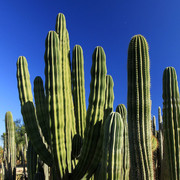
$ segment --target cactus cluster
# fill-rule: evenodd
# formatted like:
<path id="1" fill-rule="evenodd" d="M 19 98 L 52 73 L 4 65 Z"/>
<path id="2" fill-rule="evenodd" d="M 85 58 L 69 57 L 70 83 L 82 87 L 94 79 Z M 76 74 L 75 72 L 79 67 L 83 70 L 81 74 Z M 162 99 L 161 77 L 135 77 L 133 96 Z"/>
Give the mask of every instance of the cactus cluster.
<path id="1" fill-rule="evenodd" d="M 163 75 L 163 122 L 162 119 L 160 106 L 158 110 L 159 130 L 156 129 L 156 122 L 155 115 L 151 122 L 151 108 L 152 104 L 150 94 L 150 66 L 148 45 L 146 39 L 141 35 L 134 35 L 129 43 L 127 64 L 128 78 L 127 109 L 124 104 L 119 104 L 116 108 L 116 112 L 113 112 L 114 94 L 113 88 L 114 84 L 113 79 L 110 75 L 107 75 L 106 56 L 102 47 L 98 46 L 95 49 L 92 56 L 91 77 L 89 100 L 88 106 L 86 111 L 85 85 L 84 74 L 84 62 L 83 51 L 80 45 L 75 45 L 72 54 L 72 63 L 71 65 L 70 52 L 69 35 L 66 26 L 65 16 L 59 12 L 56 21 L 55 31 L 49 31 L 46 38 L 44 59 L 45 63 L 45 84 L 39 75 L 34 80 L 34 101 L 31 87 L 30 78 L 27 61 L 24 56 L 20 56 L 17 61 L 17 81 L 22 115 L 29 140 L 27 154 L 28 177 L 30 180 L 39 179 L 44 179 L 44 175 L 41 170 L 37 170 L 38 159 L 50 167 L 50 179 L 80 180 L 81 179 L 101 179 L 140 180 L 169 179 L 176 180 L 180 179 L 179 165 L 179 149 L 180 107 L 178 83 L 175 69 L 171 67 L 166 68 Z M 5 166 L 9 171 L 12 177 L 15 166 L 15 154 L 14 125 L 11 112 L 7 112 L 5 120 L 6 122 L 6 135 L 4 141 L 4 152 Z M 164 166 L 168 166 L 168 175 L 164 175 L 163 170 Z"/>

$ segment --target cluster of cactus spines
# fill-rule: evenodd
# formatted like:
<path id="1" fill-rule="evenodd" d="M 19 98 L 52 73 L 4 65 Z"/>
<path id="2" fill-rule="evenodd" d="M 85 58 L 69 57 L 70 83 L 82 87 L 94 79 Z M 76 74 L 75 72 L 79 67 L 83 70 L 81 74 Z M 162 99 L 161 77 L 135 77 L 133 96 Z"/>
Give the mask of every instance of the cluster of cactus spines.
<path id="1" fill-rule="evenodd" d="M 27 163 L 28 179 L 30 180 L 34 180 L 34 175 L 36 174 L 37 164 L 37 154 L 34 149 L 31 143 L 31 141 L 28 142 L 27 157 Z"/>
<path id="2" fill-rule="evenodd" d="M 8 173 L 5 175 L 7 179 L 11 179 L 9 180 L 16 178 L 14 177 L 14 173 L 16 170 L 16 153 L 15 146 L 16 148 L 15 139 L 15 125 L 13 119 L 12 114 L 9 110 L 7 113 L 6 111 L 5 117 L 6 133 L 6 137 L 5 135 L 6 140 L 6 144 L 7 152 L 6 156 L 7 162 L 7 166 L 8 170 L 6 172 Z"/>
<path id="3" fill-rule="evenodd" d="M 170 174 L 170 176 L 172 180 L 180 179 L 180 134 L 179 130 L 180 126 L 180 105 L 179 94 L 179 90 L 176 72 L 174 68 L 172 67 L 168 67 L 164 70 L 163 77 L 163 128 L 164 132 L 165 148 L 167 148 L 166 154 L 164 154 L 168 156 L 168 159 L 167 157 Z"/>
<path id="4" fill-rule="evenodd" d="M 42 133 L 45 139 L 48 144 L 49 146 L 50 144 L 50 135 L 49 124 L 49 120 L 46 107 L 47 109 L 45 94 L 43 85 L 43 81 L 40 76 L 37 76 L 34 80 L 34 96 L 36 108 L 36 112 L 39 125 L 42 131 Z"/>
<path id="5" fill-rule="evenodd" d="M 129 178 L 130 167 L 130 163 L 129 146 L 128 130 L 127 115 L 127 110 L 124 104 L 119 104 L 116 108 L 116 112 L 117 112 L 121 115 L 123 122 L 124 126 L 123 137 L 123 149 L 122 153 L 123 161 L 121 175 L 121 179 L 124 180 L 128 180 Z"/>
<path id="6" fill-rule="evenodd" d="M 119 179 L 123 179 L 122 176 L 122 172 L 123 158 L 122 154 L 123 148 L 123 130 L 124 132 L 123 121 L 121 115 L 117 112 L 113 112 L 111 113 L 110 113 L 105 122 L 104 127 L 103 146 L 102 153 L 102 157 L 100 163 L 100 167 L 98 170 L 99 172 L 95 175 L 95 179 L 103 179 L 101 180 L 109 179 L 114 180 Z"/>
<path id="7" fill-rule="evenodd" d="M 153 171 L 152 151 L 151 142 L 151 111 L 150 88 L 150 77 L 149 56 L 148 45 L 146 39 L 141 35 L 135 35 L 131 40 L 129 45 L 128 54 L 128 63 L 127 67 L 128 73 L 128 127 L 129 131 L 130 155 L 132 175 L 133 179 L 148 179 L 150 180 L 154 178 Z"/>
<path id="8" fill-rule="evenodd" d="M 31 144 L 32 143 L 34 147 L 36 152 L 38 153 L 43 161 L 50 166 L 52 165 L 52 158 L 50 152 L 50 151 L 47 146 L 47 144 L 44 140 L 44 136 L 43 136 L 40 128 L 39 125 L 36 113 L 33 102 L 33 98 L 31 89 L 30 76 L 29 74 L 27 61 L 25 57 L 21 56 L 18 58 L 17 65 L 17 76 L 18 86 L 19 96 L 21 104 L 21 111 L 25 125 L 26 130 L 28 135 L 31 140 Z"/>
<path id="9" fill-rule="evenodd" d="M 113 76 L 107 75 L 106 76 L 106 86 L 105 99 L 104 114 L 104 121 L 105 121 L 109 114 L 113 111 L 114 95 L 113 86 L 114 88 L 114 83 L 112 77 Z"/>
<path id="10" fill-rule="evenodd" d="M 80 179 L 89 171 L 88 175 L 91 176 L 90 172 L 94 173 L 94 172 L 98 165 L 99 155 L 99 151 L 101 151 L 102 144 L 101 127 L 103 122 L 104 114 L 105 97 L 106 81 L 106 75 L 107 71 L 106 66 L 106 57 L 104 51 L 102 47 L 96 47 L 92 56 L 91 78 L 90 91 L 89 100 L 89 104 L 86 117 L 86 123 L 85 136 L 83 144 L 79 161 L 72 175 L 73 179 Z"/>
<path id="11" fill-rule="evenodd" d="M 84 132 L 86 125 L 86 107 L 85 94 L 85 90 L 84 71 L 84 62 L 83 51 L 80 45 L 75 45 L 74 49 L 73 47 L 72 60 L 72 91 L 73 95 L 74 109 L 76 121 L 76 128 L 77 134 L 79 134 L 83 139 L 84 137 Z"/>

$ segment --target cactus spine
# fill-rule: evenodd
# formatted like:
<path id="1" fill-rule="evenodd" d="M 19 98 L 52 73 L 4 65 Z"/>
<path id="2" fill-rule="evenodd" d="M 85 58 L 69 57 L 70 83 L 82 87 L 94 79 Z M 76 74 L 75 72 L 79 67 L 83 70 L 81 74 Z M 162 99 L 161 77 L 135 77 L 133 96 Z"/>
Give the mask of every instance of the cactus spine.
<path id="1" fill-rule="evenodd" d="M 130 154 L 132 173 L 133 179 L 147 179 L 152 180 L 154 175 L 153 174 L 152 150 L 151 147 L 151 111 L 150 88 L 150 81 L 149 62 L 149 58 L 148 45 L 145 38 L 141 35 L 135 35 L 131 40 L 128 51 L 128 122 L 129 132 L 130 150 Z"/>
<path id="2" fill-rule="evenodd" d="M 180 107 L 179 90 L 176 72 L 174 68 L 172 67 L 168 67 L 164 70 L 163 77 L 163 120 L 164 134 L 165 146 L 168 158 L 167 157 L 170 174 L 170 179 L 175 180 L 179 180 L 180 178 L 180 163 L 179 165 L 180 157 L 180 134 L 179 130 L 180 126 Z"/>
<path id="3" fill-rule="evenodd" d="M 127 112 L 126 108 L 124 104 L 119 104 L 116 108 L 116 112 L 117 112 L 121 115 L 123 122 L 124 126 L 123 137 L 123 148 L 122 155 L 123 159 L 121 175 L 121 179 L 123 180 L 127 180 L 129 179 L 130 165 L 129 147 L 128 128 L 127 117 Z"/>

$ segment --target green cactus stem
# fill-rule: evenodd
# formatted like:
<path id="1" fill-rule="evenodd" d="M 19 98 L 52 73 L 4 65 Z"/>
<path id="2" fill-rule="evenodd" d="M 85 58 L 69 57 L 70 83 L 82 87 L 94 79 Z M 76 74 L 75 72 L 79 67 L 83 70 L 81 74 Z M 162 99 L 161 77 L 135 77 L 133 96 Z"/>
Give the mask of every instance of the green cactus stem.
<path id="1" fill-rule="evenodd" d="M 49 149 L 46 142 L 45 143 L 44 137 L 39 126 L 36 113 L 33 102 L 33 98 L 31 89 L 30 76 L 29 74 L 27 61 L 25 57 L 20 56 L 18 59 L 17 64 L 17 76 L 18 86 L 19 96 L 21 104 L 21 111 L 25 125 L 26 130 L 29 137 L 35 149 L 36 153 L 40 155 L 41 159 L 47 164 L 52 167 L 52 157 Z"/>
<path id="2" fill-rule="evenodd" d="M 105 97 L 106 81 L 106 59 L 104 51 L 102 47 L 96 47 L 93 54 L 92 58 L 91 77 L 90 91 L 89 100 L 89 104 L 86 117 L 86 122 L 85 137 L 81 152 L 79 161 L 72 175 L 73 178 L 78 180 L 84 177 L 86 173 L 90 172 L 94 172 L 98 165 L 99 155 L 99 154 L 102 150 L 102 144 L 101 127 L 103 122 L 104 114 Z M 90 178 L 92 174 L 89 174 Z"/>
<path id="3" fill-rule="evenodd" d="M 30 180 L 34 180 L 34 177 L 36 173 L 37 165 L 37 155 L 30 141 L 28 142 L 27 157 L 27 163 L 28 179 Z"/>
<path id="4" fill-rule="evenodd" d="M 106 85 L 105 100 L 104 115 L 104 121 L 105 121 L 109 114 L 113 111 L 114 95 L 113 86 L 114 88 L 114 83 L 112 77 L 113 76 L 107 75 L 106 76 Z"/>
<path id="5" fill-rule="evenodd" d="M 5 177 L 6 175 L 6 178 L 10 180 L 16 178 L 14 177 L 14 173 L 16 170 L 16 151 L 15 147 L 16 149 L 15 138 L 15 127 L 13 119 L 12 114 L 9 110 L 7 113 L 6 111 L 5 118 L 6 133 L 6 137 L 5 135 L 7 146 L 6 144 L 7 152 L 7 171 Z"/>
<path id="6" fill-rule="evenodd" d="M 170 179 L 175 180 L 179 180 L 180 178 L 180 163 L 179 165 L 180 157 L 180 130 L 179 132 L 180 124 L 180 105 L 179 94 L 179 90 L 176 72 L 174 68 L 172 67 L 168 67 L 164 70 L 163 77 L 163 123 L 164 137 L 166 152 L 167 158 L 170 174 Z"/>
<path id="7" fill-rule="evenodd" d="M 47 106 L 44 91 L 43 82 L 41 78 L 42 77 L 37 76 L 34 80 L 34 96 L 36 108 L 36 112 L 39 125 L 42 131 L 42 133 L 48 145 L 50 145 L 50 136 L 49 123 L 49 119 L 47 111 Z"/>
<path id="8" fill-rule="evenodd" d="M 72 83 L 73 87 L 72 90 L 73 96 L 74 108 L 76 120 L 76 126 L 77 134 L 79 134 L 83 139 L 84 137 L 84 132 L 86 125 L 86 109 L 85 94 L 85 90 L 84 71 L 84 62 L 83 51 L 81 47 L 82 46 L 77 45 L 73 48 L 72 63 Z"/>
<path id="9" fill-rule="evenodd" d="M 154 178 L 153 171 L 152 149 L 151 144 L 151 111 L 150 88 L 150 77 L 149 58 L 148 45 L 146 39 L 141 35 L 135 35 L 131 40 L 129 45 L 128 54 L 128 67 L 127 65 L 128 73 L 128 123 L 129 133 L 130 155 L 132 175 L 133 179 L 151 180 Z"/>
<path id="10" fill-rule="evenodd" d="M 104 127 L 103 147 L 101 162 L 101 166 L 99 170 L 98 175 L 95 175 L 95 180 L 104 179 L 110 179 L 112 180 L 123 179 L 122 176 L 122 172 L 123 158 L 122 154 L 123 156 L 122 150 L 123 152 L 123 133 L 124 129 L 123 122 L 122 118 L 119 113 L 115 112 L 112 112 L 108 117 L 105 122 Z"/>
<path id="11" fill-rule="evenodd" d="M 123 161 L 121 175 L 121 179 L 124 180 L 128 180 L 129 178 L 130 167 L 130 163 L 129 146 L 128 130 L 127 115 L 127 110 L 124 104 L 119 104 L 116 108 L 116 112 L 117 112 L 121 115 L 123 122 L 124 126 L 123 137 L 123 149 L 122 153 Z"/>

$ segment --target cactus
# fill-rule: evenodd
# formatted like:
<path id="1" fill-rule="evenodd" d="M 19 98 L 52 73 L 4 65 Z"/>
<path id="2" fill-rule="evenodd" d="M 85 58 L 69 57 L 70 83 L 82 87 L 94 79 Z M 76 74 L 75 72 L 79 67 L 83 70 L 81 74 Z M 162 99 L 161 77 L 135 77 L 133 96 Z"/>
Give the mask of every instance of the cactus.
<path id="1" fill-rule="evenodd" d="M 72 99 L 71 89 L 68 88 L 69 78 L 70 74 L 67 74 L 68 70 L 67 65 L 68 67 L 67 58 L 66 39 L 59 43 L 58 35 L 55 31 L 50 31 L 47 36 L 46 40 L 45 63 L 45 72 L 46 82 L 45 82 L 48 110 L 50 118 L 50 128 L 51 134 L 52 150 L 55 162 L 60 178 L 65 177 L 66 171 L 71 172 L 72 168 L 71 156 L 72 146 L 72 138 L 75 133 L 75 128 L 72 126 L 75 124 L 74 112 L 72 112 L 73 108 L 72 104 L 70 103 Z M 65 53 L 64 57 L 62 53 Z"/>
<path id="2" fill-rule="evenodd" d="M 157 137 L 156 126 L 156 120 L 155 116 L 153 116 L 152 123 L 152 132 L 155 137 Z"/>
<path id="3" fill-rule="evenodd" d="M 50 166 L 52 166 L 52 162 L 53 163 L 51 154 L 47 144 L 44 140 L 38 121 L 35 109 L 33 102 L 33 98 L 31 89 L 30 76 L 29 74 L 27 61 L 25 57 L 21 56 L 18 58 L 17 65 L 17 76 L 18 86 L 19 96 L 21 104 L 21 111 L 25 125 L 26 131 L 35 149 L 35 150 L 40 156 L 43 161 Z"/>
<path id="4" fill-rule="evenodd" d="M 129 147 L 128 128 L 127 117 L 127 112 L 126 108 L 124 104 L 119 104 L 116 108 L 116 112 L 117 112 L 121 115 L 123 122 L 124 126 L 123 137 L 123 149 L 122 153 L 123 161 L 121 175 L 121 179 L 123 180 L 127 180 L 129 179 L 130 165 Z"/>
<path id="5" fill-rule="evenodd" d="M 158 163 L 157 174 L 157 178 L 159 179 L 163 179 L 161 178 L 162 176 L 163 168 L 162 170 L 163 159 L 163 125 L 161 113 L 161 109 L 162 108 L 158 107 L 158 118 L 159 128 L 157 138 L 158 138 L 159 146 L 158 146 L 159 148 L 157 150 L 157 157 Z"/>
<path id="6" fill-rule="evenodd" d="M 27 157 L 27 163 L 28 179 L 30 180 L 34 180 L 34 175 L 36 174 L 37 164 L 37 155 L 31 143 L 31 141 L 28 142 Z"/>
<path id="7" fill-rule="evenodd" d="M 113 111 L 114 95 L 113 86 L 114 88 L 114 83 L 112 77 L 110 75 L 106 75 L 106 86 L 105 99 L 104 114 L 104 121 L 105 121 L 109 114 Z"/>
<path id="8" fill-rule="evenodd" d="M 83 51 L 80 45 L 75 45 L 73 49 L 72 60 L 72 90 L 74 106 L 74 109 L 76 121 L 76 128 L 77 134 L 74 136 L 72 144 L 72 157 L 74 158 L 78 158 L 79 156 L 83 141 L 84 136 L 84 132 L 86 125 L 86 111 L 85 92 L 84 72 L 84 62 Z"/>
<path id="9" fill-rule="evenodd" d="M 164 70 L 163 77 L 163 123 L 164 137 L 166 152 L 169 169 L 170 175 L 169 179 L 176 180 L 180 179 L 180 163 L 179 165 L 180 157 L 180 134 L 179 130 L 180 126 L 180 105 L 179 94 L 179 90 L 176 72 L 174 68 L 172 67 L 168 67 Z"/>
<path id="10" fill-rule="evenodd" d="M 7 113 L 6 111 L 5 117 L 6 133 L 6 137 L 5 135 L 6 140 L 7 156 L 7 168 L 8 168 L 6 172 L 7 172 L 5 176 L 6 176 L 7 179 L 12 180 L 10 179 L 15 179 L 16 165 L 16 153 L 15 146 L 16 148 L 15 139 L 15 127 L 13 119 L 12 114 L 9 110 Z"/>
<path id="11" fill-rule="evenodd" d="M 130 155 L 132 175 L 133 179 L 147 179 L 151 180 L 154 178 L 153 171 L 152 149 L 151 144 L 151 111 L 150 88 L 150 81 L 149 62 L 149 58 L 148 45 L 146 39 L 141 35 L 135 35 L 131 40 L 129 45 L 128 54 L 128 113 L 128 123 L 129 131 Z"/>
<path id="12" fill-rule="evenodd" d="M 40 76 L 37 76 L 34 80 L 34 96 L 36 108 L 36 112 L 39 125 L 43 135 L 48 145 L 50 145 L 50 135 L 49 124 L 49 120 L 46 108 L 47 108 L 45 96 L 44 91 L 43 82 Z"/>
<path id="13" fill-rule="evenodd" d="M 72 89 L 74 104 L 74 108 L 76 120 L 76 126 L 77 134 L 79 134 L 83 139 L 84 137 L 84 130 L 86 126 L 86 120 L 85 122 L 86 116 L 86 108 L 85 95 L 85 91 L 84 72 L 84 64 L 83 51 L 81 47 L 82 46 L 77 45 L 73 48 L 72 67 L 72 83 L 73 87 Z"/>
<path id="14" fill-rule="evenodd" d="M 103 147 L 101 162 L 101 165 L 99 171 L 97 175 L 95 175 L 95 180 L 102 179 L 102 180 L 109 179 L 114 180 L 119 179 L 123 179 L 122 176 L 122 171 L 121 173 L 123 162 L 123 158 L 122 154 L 123 148 L 123 133 L 124 129 L 123 125 L 123 121 L 119 113 L 115 112 L 112 112 L 108 117 L 105 122 L 104 127 Z"/>
<path id="15" fill-rule="evenodd" d="M 104 51 L 102 47 L 96 47 L 93 54 L 92 58 L 91 77 L 90 91 L 89 100 L 89 104 L 86 117 L 86 122 L 85 137 L 82 148 L 79 161 L 72 174 L 73 179 L 81 179 L 87 173 L 89 177 L 91 177 L 98 165 L 100 158 L 101 151 L 102 145 L 102 141 L 101 126 L 103 122 L 104 114 L 105 97 L 106 79 L 106 59 Z M 89 171 L 90 173 L 87 172 Z"/>

